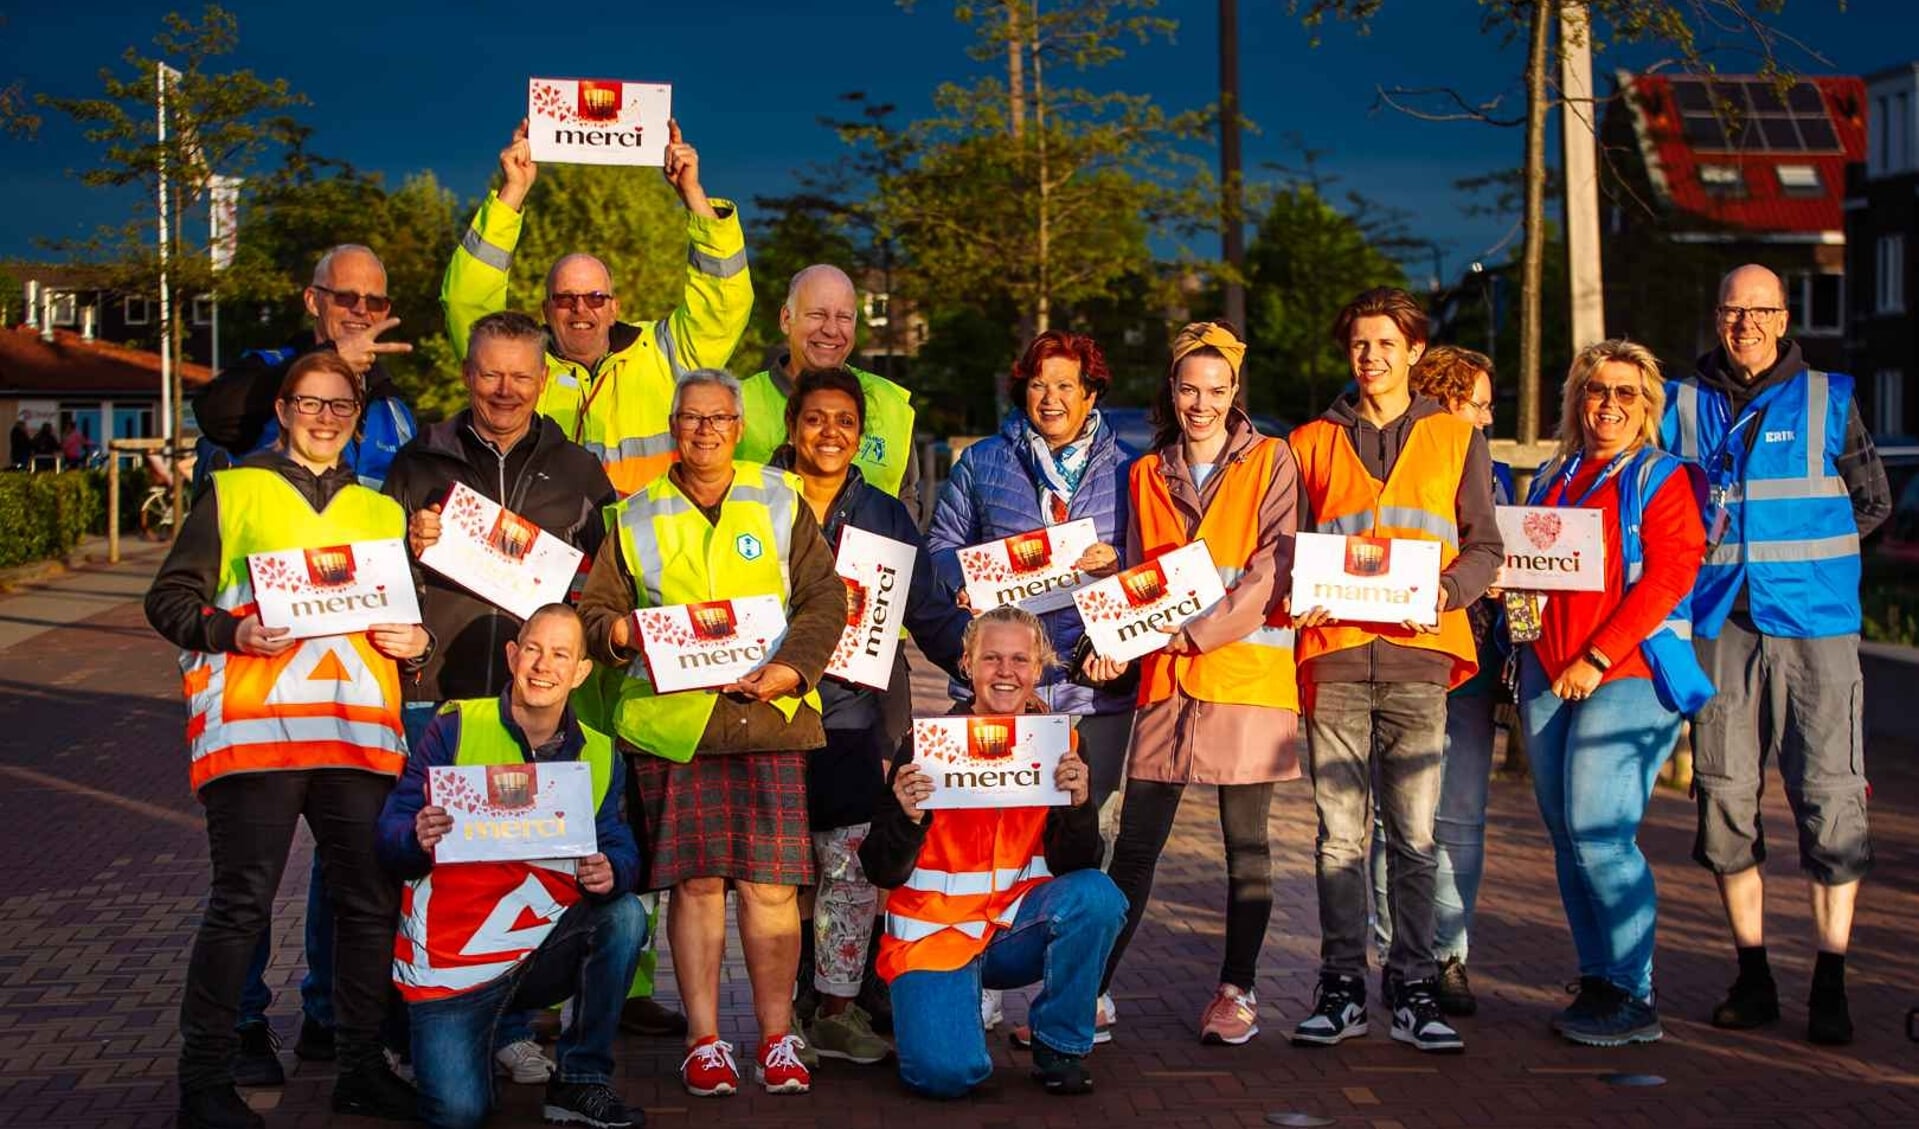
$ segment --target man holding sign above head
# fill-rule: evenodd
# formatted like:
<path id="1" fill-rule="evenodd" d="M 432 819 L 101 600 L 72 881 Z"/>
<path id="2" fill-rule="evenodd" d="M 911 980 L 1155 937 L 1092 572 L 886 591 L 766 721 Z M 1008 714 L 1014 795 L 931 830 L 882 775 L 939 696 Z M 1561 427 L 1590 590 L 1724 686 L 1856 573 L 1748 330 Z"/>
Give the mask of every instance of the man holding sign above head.
<path id="1" fill-rule="evenodd" d="M 1320 417 L 1298 427 L 1288 436 L 1301 478 L 1299 529 L 1346 540 L 1344 572 L 1316 576 L 1305 566 L 1306 536 L 1300 538 L 1290 595 L 1317 815 L 1316 874 L 1322 937 L 1322 968 L 1314 1011 L 1292 1032 L 1295 1043 L 1330 1045 L 1366 1033 L 1366 937 L 1370 900 L 1366 849 L 1377 779 L 1380 813 L 1388 835 L 1393 938 L 1383 978 L 1394 1038 L 1422 1050 L 1457 1051 L 1464 1043 L 1442 1017 L 1434 994 L 1434 822 L 1441 778 L 1448 688 L 1464 683 L 1478 667 L 1465 607 L 1482 595 L 1502 562 L 1487 441 L 1473 425 L 1450 414 L 1443 403 L 1408 390 L 1409 371 L 1425 351 L 1428 319 L 1416 299 L 1401 289 L 1381 288 L 1364 292 L 1340 312 L 1332 335 L 1348 353 L 1358 391 L 1344 394 Z M 1378 620 L 1335 621 L 1322 606 L 1305 605 L 1301 594 L 1330 591 L 1377 594 Z M 1415 558 L 1436 549 L 1437 567 L 1394 583 L 1393 557 Z"/>
<path id="2" fill-rule="evenodd" d="M 272 904 L 300 818 L 315 836 L 335 923 L 332 991 L 339 1075 L 332 1096 L 336 1112 L 405 1119 L 413 1116 L 414 1091 L 389 1070 L 378 1036 L 388 989 L 385 974 L 398 895 L 373 856 L 373 829 L 382 801 L 405 762 L 399 663 L 416 666 L 432 642 L 420 624 L 370 621 L 348 634 L 305 637 L 297 622 L 260 611 L 262 584 L 298 594 L 292 604 L 385 603 L 385 597 L 366 594 L 355 549 L 397 547 L 406 523 L 398 504 L 360 485 L 341 457 L 364 407 L 357 372 L 339 354 L 318 351 L 293 362 L 278 391 L 279 446 L 214 475 L 207 495 L 194 506 L 146 598 L 147 619 L 182 650 L 193 788 L 205 808 L 212 875 L 208 903 L 188 962 L 181 1022 L 179 1125 L 223 1129 L 264 1124 L 233 1090 L 236 1016 L 251 957 L 269 923 Z M 385 585 L 418 585 L 403 563 Z M 287 552 L 304 558 L 297 570 L 280 563 Z"/>
<path id="3" fill-rule="evenodd" d="M 667 917 L 676 977 L 690 1021 L 682 1081 L 695 1096 L 733 1094 L 742 1084 L 731 1046 L 719 1038 L 718 1008 L 728 882 L 737 890 L 739 927 L 759 1028 L 757 1078 L 769 1093 L 803 1093 L 811 1087 L 790 1005 L 799 949 L 796 888 L 815 880 L 805 794 L 807 751 L 824 743 L 817 686 L 846 626 L 846 590 L 796 476 L 733 458 L 742 423 L 739 382 L 720 370 L 697 370 L 680 376 L 671 408 L 678 458 L 669 471 L 609 510 L 611 533 L 593 565 L 580 606 L 592 655 L 625 671 L 610 712 L 613 728 L 633 773 L 627 813 L 648 853 L 645 890 L 673 890 Z M 669 694 L 656 691 L 656 670 L 684 671 L 721 658 L 747 672 Z M 736 606 L 751 597 L 771 598 L 785 624 L 783 634 L 760 638 L 736 629 Z M 635 611 L 649 623 L 681 623 L 665 635 L 649 635 Z"/>
<path id="4" fill-rule="evenodd" d="M 675 445 L 667 423 L 675 377 L 693 369 L 721 367 L 729 359 L 748 323 L 753 297 L 739 218 L 731 202 L 709 199 L 700 183 L 698 157 L 673 121 L 664 150 L 664 174 L 688 210 L 688 265 L 683 303 L 657 322 L 624 323 L 610 268 L 590 253 L 572 253 L 550 265 L 543 310 L 548 331 L 545 362 L 551 376 L 539 400 L 539 411 L 604 463 L 609 477 L 620 494 L 634 492 L 659 476 L 674 457 Z M 469 329 L 481 316 L 505 308 L 508 277 L 523 221 L 522 210 L 538 173 L 524 121 L 500 156 L 503 184 L 482 205 L 449 264 L 441 292 L 451 339 L 463 350 Z"/>
<path id="5" fill-rule="evenodd" d="M 960 742 L 981 757 L 1005 762 L 1005 770 L 966 773 L 935 770 L 950 782 L 942 785 L 924 766 L 933 750 L 915 750 L 922 730 L 930 743 L 947 727 L 920 722 L 894 758 L 891 780 L 894 802 L 883 805 L 859 853 L 870 880 L 889 890 L 878 970 L 891 984 L 901 1077 L 916 1092 L 936 1098 L 959 1098 L 984 1081 L 993 1070 L 977 1005 L 983 988 L 1008 989 L 1041 983 L 1030 1010 L 1033 1077 L 1053 1094 L 1087 1094 L 1094 1084 L 1082 1061 L 1094 1044 L 1093 1020 L 1100 972 L 1126 916 L 1126 900 L 1098 868 L 1103 851 L 1087 766 L 1071 748 L 1079 739 L 1068 730 L 1049 778 L 1021 781 L 1019 791 L 1048 798 L 1005 807 L 988 797 L 944 795 L 959 777 L 998 782 L 1008 777 L 1041 777 L 1025 767 L 1042 759 L 1010 754 L 1024 745 L 1005 730 L 1027 720 L 1047 721 L 1035 693 L 1045 672 L 1056 660 L 1044 628 L 1031 613 L 1009 606 L 985 612 L 968 626 L 961 663 L 975 691 L 969 708 L 955 708 L 955 715 L 994 719 L 994 735 L 975 744 L 970 733 Z"/>
<path id="6" fill-rule="evenodd" d="M 798 474 L 807 505 L 819 520 L 852 596 L 846 632 L 820 687 L 826 744 L 808 754 L 807 799 L 819 880 L 803 935 L 800 998 L 818 1000 L 817 1014 L 800 1016 L 818 1054 L 864 1063 L 880 1061 L 892 1050 L 873 1029 L 869 1013 L 857 1004 L 879 896 L 860 868 L 857 854 L 885 793 L 884 766 L 891 755 L 883 710 L 883 694 L 911 695 L 903 647 L 899 647 L 899 628 L 905 625 L 928 658 L 957 678 L 966 613 L 940 596 L 918 530 L 900 501 L 870 484 L 855 461 L 870 419 L 863 383 L 852 369 L 835 368 L 801 374 L 784 409 L 787 439 L 771 461 Z"/>
<path id="7" fill-rule="evenodd" d="M 1280 606 L 1291 561 L 1298 474 L 1286 443 L 1260 435 L 1235 401 L 1246 346 L 1228 323 L 1204 322 L 1185 326 L 1173 342 L 1171 368 L 1157 398 L 1155 449 L 1132 466 L 1128 558 L 1148 562 L 1202 541 L 1225 592 L 1223 599 L 1182 623 L 1163 625 L 1165 647 L 1140 659 L 1140 706 L 1133 725 L 1120 830 L 1109 871 L 1130 904 L 1127 925 L 1106 967 L 1104 993 L 1150 900 L 1155 869 L 1188 784 L 1217 784 L 1227 877 L 1226 939 L 1218 986 L 1198 1022 L 1201 1041 L 1241 1045 L 1258 1033 L 1254 984 L 1272 904 L 1268 818 L 1275 782 L 1298 779 L 1298 704 L 1292 628 Z M 1100 655 L 1088 666 L 1091 673 L 1110 680 L 1125 667 Z"/>
<path id="8" fill-rule="evenodd" d="M 610 1085 L 621 1007 L 647 931 L 646 913 L 632 894 L 640 873 L 640 852 L 619 811 L 624 769 L 607 736 L 580 725 L 567 699 L 592 671 L 578 615 L 562 603 L 540 608 L 501 649 L 508 684 L 499 695 L 447 702 L 425 728 L 380 816 L 378 853 L 388 870 L 408 883 L 392 957 L 393 980 L 409 1003 L 414 1067 L 422 1118 L 436 1129 L 476 1129 L 492 1108 L 492 1059 L 502 1018 L 574 999 L 573 1016 L 557 1047 L 558 1073 L 546 1086 L 546 1120 L 614 1129 L 641 1124 L 644 1116 L 627 1110 Z M 592 816 L 540 804 L 539 772 L 582 763 L 589 767 Z M 533 823 L 567 824 L 591 828 L 594 849 L 582 857 L 544 855 Z M 499 767 L 520 768 L 509 788 L 479 793 L 497 804 L 462 804 L 452 768 L 475 769 L 481 779 L 500 780 Z M 509 817 L 481 827 L 481 850 L 459 824 L 480 819 L 469 807 Z M 436 852 L 457 843 L 474 861 L 436 863 Z M 511 819 L 516 808 L 548 819 Z"/>

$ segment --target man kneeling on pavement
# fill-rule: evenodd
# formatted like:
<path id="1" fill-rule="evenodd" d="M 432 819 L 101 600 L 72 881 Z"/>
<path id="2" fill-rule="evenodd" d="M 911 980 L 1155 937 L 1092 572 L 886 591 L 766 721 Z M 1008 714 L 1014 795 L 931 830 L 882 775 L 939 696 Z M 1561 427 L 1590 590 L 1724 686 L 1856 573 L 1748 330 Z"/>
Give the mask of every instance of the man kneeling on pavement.
<path id="1" fill-rule="evenodd" d="M 642 1124 L 642 1114 L 628 1111 L 609 1085 L 620 1012 L 646 933 L 646 915 L 633 894 L 640 868 L 639 848 L 618 810 L 624 769 L 606 736 L 581 726 L 567 700 L 590 673 L 581 622 L 571 608 L 556 603 L 539 609 L 504 647 L 512 681 L 499 697 L 448 701 L 428 724 L 380 818 L 378 851 L 386 867 L 407 881 L 395 951 L 394 980 L 409 1004 L 414 1068 L 422 1118 L 435 1128 L 468 1129 L 483 1124 L 492 1107 L 494 1029 L 503 1013 L 575 1002 L 557 1046 L 558 1071 L 547 1087 L 543 1114 L 550 1121 L 614 1129 Z M 434 848 L 453 827 L 446 809 L 426 801 L 429 767 L 568 762 L 588 763 L 596 800 L 597 853 L 575 860 L 434 864 Z"/>
<path id="2" fill-rule="evenodd" d="M 1007 989 L 1042 983 L 1029 1011 L 1035 1079 L 1053 1094 L 1089 1093 L 1093 1082 L 1082 1061 L 1093 1045 L 1096 999 L 1103 967 L 1126 916 L 1125 898 L 1099 868 L 1103 851 L 1087 766 L 1074 749 L 1061 757 L 1054 783 L 1071 797 L 1070 806 L 926 811 L 919 808 L 936 790 L 932 776 L 914 764 L 910 734 L 894 759 L 890 783 L 898 805 L 884 805 L 860 850 L 861 864 L 872 883 L 889 890 L 877 972 L 890 984 L 900 1076 L 911 1089 L 934 1098 L 959 1098 L 986 1079 L 992 1068 L 978 1006 L 982 988 Z M 1055 657 L 1039 619 L 1024 610 L 1004 606 L 978 616 L 966 628 L 961 664 L 973 687 L 972 715 L 1001 715 L 1041 712 L 1033 690 Z"/>

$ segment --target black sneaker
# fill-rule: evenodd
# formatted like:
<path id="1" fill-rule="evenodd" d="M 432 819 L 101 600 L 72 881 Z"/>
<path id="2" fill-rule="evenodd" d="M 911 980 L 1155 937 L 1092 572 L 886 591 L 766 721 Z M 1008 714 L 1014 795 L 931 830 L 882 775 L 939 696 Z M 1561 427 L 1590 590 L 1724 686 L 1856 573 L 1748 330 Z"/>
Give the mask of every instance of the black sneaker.
<path id="1" fill-rule="evenodd" d="M 1060 1053 L 1042 1043 L 1034 1042 L 1033 1049 L 1034 1066 L 1030 1074 L 1049 1094 L 1064 1095 L 1083 1095 L 1093 1091 L 1093 1079 L 1084 1066 L 1082 1057 Z"/>
<path id="2" fill-rule="evenodd" d="M 1596 992 L 1591 1009 L 1573 1017 L 1559 1027 L 1559 1033 L 1570 1041 L 1588 1046 L 1615 1047 L 1637 1042 L 1653 1042 L 1663 1038 L 1663 1031 L 1657 1011 L 1650 1000 L 1640 1000 L 1609 982 L 1601 981 L 1607 990 L 1602 995 Z"/>
<path id="3" fill-rule="evenodd" d="M 1363 1036 L 1368 1032 L 1365 989 L 1363 978 L 1323 973 L 1316 988 L 1314 1011 L 1296 1026 L 1290 1037 L 1293 1043 L 1312 1045 L 1335 1045 L 1348 1038 Z"/>
<path id="4" fill-rule="evenodd" d="M 1450 1053 L 1464 1051 L 1463 1041 L 1455 1029 L 1445 1022 L 1429 981 L 1413 981 L 1399 986 L 1393 1005 L 1392 1038 L 1408 1044 L 1421 1051 Z"/>
<path id="5" fill-rule="evenodd" d="M 239 1046 L 232 1060 L 231 1069 L 235 1085 L 245 1087 L 271 1087 L 285 1085 L 285 1073 L 277 1054 L 281 1042 L 268 1023 L 263 1021 L 241 1025 L 237 1030 Z"/>
<path id="6" fill-rule="evenodd" d="M 1561 1032 L 1567 1024 L 1578 1022 L 1602 1008 L 1613 990 L 1609 982 L 1600 977 L 1583 977 L 1566 985 L 1566 991 L 1576 997 L 1568 1006 L 1555 1014 L 1549 1024 L 1555 1033 Z"/>
<path id="7" fill-rule="evenodd" d="M 304 1061 L 335 1061 L 337 1053 L 333 1028 L 320 1023 L 309 1016 L 303 1015 L 301 1027 L 294 1049 L 295 1056 Z"/>
<path id="8" fill-rule="evenodd" d="M 1850 1017 L 1847 997 L 1842 986 L 1837 990 L 1815 986 L 1808 1000 L 1808 1040 L 1814 1044 L 1830 1046 L 1848 1045 L 1853 1039 L 1853 1025 Z"/>
<path id="9" fill-rule="evenodd" d="M 618 1029 L 624 1033 L 646 1036 L 673 1037 L 684 1036 L 689 1029 L 686 1017 L 648 997 L 629 998 L 622 1008 Z"/>
<path id="10" fill-rule="evenodd" d="M 1440 966 L 1434 989 L 1434 994 L 1443 1013 L 1448 1016 L 1469 1017 L 1476 1013 L 1476 1003 L 1463 961 L 1457 958 L 1447 958 Z"/>
<path id="11" fill-rule="evenodd" d="M 396 1121 L 418 1121 L 418 1097 L 414 1087 L 394 1073 L 381 1050 L 375 1045 L 370 1055 L 343 1056 L 341 1069 L 333 1089 L 331 1103 L 333 1112 Z"/>
<path id="12" fill-rule="evenodd" d="M 214 1086 L 186 1091 L 180 1095 L 176 1124 L 179 1129 L 264 1129 L 265 1119 L 246 1105 L 232 1086 Z"/>
<path id="13" fill-rule="evenodd" d="M 639 1111 L 629 1111 L 609 1085 L 595 1083 L 564 1083 L 556 1080 L 548 1084 L 543 1109 L 544 1120 L 553 1124 L 582 1124 L 601 1129 L 626 1129 L 644 1125 L 644 1115 Z"/>
<path id="14" fill-rule="evenodd" d="M 1780 1014 L 1776 982 L 1769 976 L 1753 978 L 1741 973 L 1730 987 L 1726 996 L 1712 1011 L 1711 1020 L 1712 1026 L 1728 1029 L 1753 1029 L 1777 1020 Z"/>

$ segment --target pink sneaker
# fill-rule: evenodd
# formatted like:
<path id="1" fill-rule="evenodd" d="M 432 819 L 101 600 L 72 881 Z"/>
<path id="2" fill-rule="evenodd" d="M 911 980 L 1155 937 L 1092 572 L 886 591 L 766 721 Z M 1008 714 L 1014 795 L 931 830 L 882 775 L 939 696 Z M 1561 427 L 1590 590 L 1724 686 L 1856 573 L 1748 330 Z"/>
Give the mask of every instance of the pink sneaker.
<path id="1" fill-rule="evenodd" d="M 1257 1002 L 1253 992 L 1243 991 L 1232 985 L 1222 984 L 1202 1014 L 1200 1025 L 1200 1042 L 1211 1044 L 1242 1045 L 1259 1033 L 1257 1022 Z"/>

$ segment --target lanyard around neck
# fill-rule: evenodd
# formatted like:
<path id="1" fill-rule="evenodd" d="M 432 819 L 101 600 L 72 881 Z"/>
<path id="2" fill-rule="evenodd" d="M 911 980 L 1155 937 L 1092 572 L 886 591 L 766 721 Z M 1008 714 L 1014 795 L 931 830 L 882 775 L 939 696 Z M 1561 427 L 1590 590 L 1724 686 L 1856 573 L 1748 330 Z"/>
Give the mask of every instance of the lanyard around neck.
<path id="1" fill-rule="evenodd" d="M 1573 455 L 1559 476 L 1557 487 L 1559 498 L 1558 505 L 1580 507 L 1631 460 L 1638 450 L 1636 445 L 1619 453 L 1577 499 L 1568 503 L 1565 497 L 1583 460 L 1583 452 Z"/>

